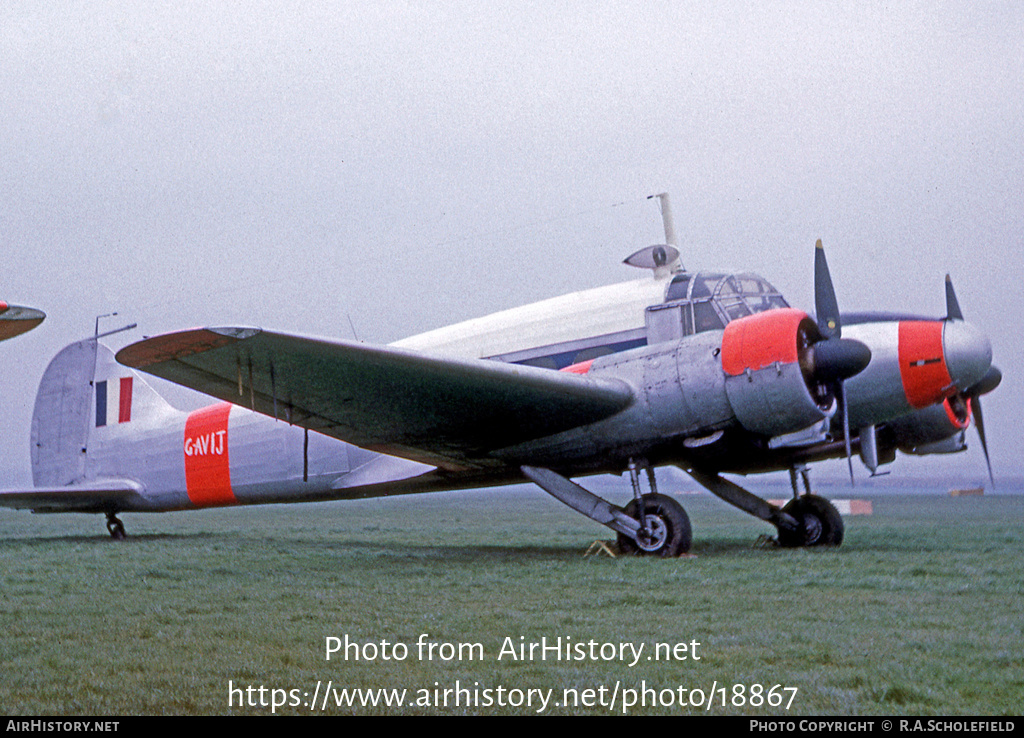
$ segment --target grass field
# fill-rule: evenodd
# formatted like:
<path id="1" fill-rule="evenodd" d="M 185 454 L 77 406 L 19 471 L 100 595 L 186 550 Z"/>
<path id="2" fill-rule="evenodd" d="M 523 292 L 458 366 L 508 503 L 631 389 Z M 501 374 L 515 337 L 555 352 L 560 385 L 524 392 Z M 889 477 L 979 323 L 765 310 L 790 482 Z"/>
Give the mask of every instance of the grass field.
<path id="1" fill-rule="evenodd" d="M 233 509 L 161 515 L 124 515 L 129 541 L 112 543 L 99 516 L 40 516 L 0 510 L 0 714 L 270 714 L 272 701 L 287 702 L 277 713 L 319 713 L 328 681 L 333 689 L 326 714 L 532 713 L 548 693 L 547 713 L 691 714 L 705 709 L 679 704 L 702 694 L 712 700 L 711 714 L 788 715 L 1019 714 L 1024 703 L 1024 496 L 878 495 L 872 516 L 847 518 L 846 542 L 839 550 L 784 550 L 753 545 L 760 534 L 773 530 L 707 495 L 681 497 L 694 525 L 694 557 L 670 561 L 582 556 L 591 540 L 611 537 L 605 530 L 536 491 L 491 491 L 319 505 Z M 580 660 L 498 658 L 507 637 L 513 645 L 561 637 L 574 643 L 623 644 L 645 650 L 635 666 L 598 648 Z M 336 705 L 335 693 L 342 688 L 408 689 L 405 707 Z M 325 658 L 326 638 L 345 638 L 360 645 L 358 656 Z M 646 660 L 657 644 L 687 643 L 686 659 Z M 432 660 L 417 655 L 420 636 L 435 644 Z M 450 692 L 455 687 L 476 690 L 472 704 Z M 564 704 L 567 687 L 580 702 Z M 229 708 L 229 682 L 237 691 Z"/>

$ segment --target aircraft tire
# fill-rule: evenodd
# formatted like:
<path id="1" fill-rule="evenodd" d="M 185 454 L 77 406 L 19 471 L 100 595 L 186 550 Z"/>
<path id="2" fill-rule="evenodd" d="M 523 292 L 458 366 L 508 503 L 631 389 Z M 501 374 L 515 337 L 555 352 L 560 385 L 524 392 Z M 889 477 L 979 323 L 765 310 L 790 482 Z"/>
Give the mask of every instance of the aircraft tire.
<path id="1" fill-rule="evenodd" d="M 618 536 L 618 548 L 623 553 L 644 556 L 653 556 L 665 558 L 676 557 L 689 551 L 692 541 L 691 525 L 687 514 L 682 506 L 672 498 L 661 494 L 651 494 L 643 497 L 645 514 L 654 519 L 655 541 L 648 545 L 643 545 L 621 532 Z M 624 509 L 627 515 L 639 520 L 636 500 L 632 500 Z"/>
<path id="2" fill-rule="evenodd" d="M 844 536 L 844 524 L 841 516 L 834 506 L 825 498 L 815 495 L 805 495 L 790 501 L 782 510 L 797 520 L 801 524 L 798 531 L 789 531 L 779 526 L 778 541 L 780 546 L 788 548 L 818 546 L 840 546 Z"/>
<path id="3" fill-rule="evenodd" d="M 113 518 L 107 520 L 107 528 L 113 540 L 122 540 L 126 539 L 126 535 L 123 523 L 118 518 Z"/>

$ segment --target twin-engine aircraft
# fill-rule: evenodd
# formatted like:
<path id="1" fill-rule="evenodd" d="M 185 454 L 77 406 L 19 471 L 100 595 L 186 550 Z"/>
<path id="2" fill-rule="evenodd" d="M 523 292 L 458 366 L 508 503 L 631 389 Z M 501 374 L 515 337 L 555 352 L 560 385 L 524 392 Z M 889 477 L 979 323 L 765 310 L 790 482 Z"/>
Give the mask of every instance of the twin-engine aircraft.
<path id="1" fill-rule="evenodd" d="M 657 491 L 655 468 L 677 465 L 718 497 L 775 526 L 782 547 L 840 545 L 844 525 L 833 504 L 809 491 L 808 463 L 858 454 L 873 475 L 900 450 L 917 454 L 962 451 L 972 411 L 985 448 L 979 397 L 1000 383 L 987 337 L 965 321 L 948 280 L 945 319 L 873 314 L 840 316 L 820 241 L 815 258 L 816 319 L 789 305 L 774 287 L 758 275 L 685 271 L 673 243 L 641 249 L 626 262 L 650 269 L 655 277 L 584 291 L 479 318 L 384 346 L 298 336 L 247 327 L 217 327 L 169 333 L 127 346 L 115 355 L 96 338 L 72 344 L 59 353 L 43 375 L 35 406 L 31 445 L 35 489 L 0 492 L 0 504 L 43 512 L 101 512 L 114 539 L 126 535 L 119 514 L 246 504 L 335 500 L 533 482 L 563 503 L 617 532 L 620 550 L 641 555 L 678 556 L 691 548 L 691 521 L 678 501 Z M 721 476 L 789 469 L 795 497 L 779 508 Z M 189 413 L 173 409 L 135 369 L 217 397 L 221 402 Z M 633 500 L 621 508 L 578 485 L 572 478 L 630 472 Z M 666 240 L 674 240 L 666 214 Z"/>

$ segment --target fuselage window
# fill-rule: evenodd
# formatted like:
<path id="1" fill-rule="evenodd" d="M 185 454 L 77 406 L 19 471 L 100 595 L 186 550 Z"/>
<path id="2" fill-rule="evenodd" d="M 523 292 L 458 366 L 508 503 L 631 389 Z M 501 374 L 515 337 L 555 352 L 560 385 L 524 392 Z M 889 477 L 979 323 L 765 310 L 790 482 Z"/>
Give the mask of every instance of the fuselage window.
<path id="1" fill-rule="evenodd" d="M 554 358 L 552 357 L 539 357 L 525 360 L 516 363 L 518 363 L 526 366 L 532 366 L 547 369 L 555 370 L 559 368 Z"/>
<path id="2" fill-rule="evenodd" d="M 574 358 L 573 363 L 580 363 L 598 358 L 598 357 L 612 354 L 614 351 L 611 346 L 598 346 L 583 350 L 577 353 Z"/>

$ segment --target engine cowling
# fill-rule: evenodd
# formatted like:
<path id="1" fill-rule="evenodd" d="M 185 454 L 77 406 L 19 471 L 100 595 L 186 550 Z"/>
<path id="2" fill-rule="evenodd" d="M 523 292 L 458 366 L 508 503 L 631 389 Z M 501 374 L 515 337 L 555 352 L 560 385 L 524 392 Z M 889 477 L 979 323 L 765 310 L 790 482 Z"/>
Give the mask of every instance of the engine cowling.
<path id="1" fill-rule="evenodd" d="M 957 452 L 966 449 L 965 432 L 970 423 L 972 410 L 970 399 L 958 392 L 942 402 L 901 417 L 888 424 L 895 437 L 898 448 L 905 453 L 920 454 Z"/>
<path id="2" fill-rule="evenodd" d="M 818 362 L 813 346 L 823 339 L 815 323 L 805 312 L 790 307 L 759 313 L 730 322 L 723 335 L 721 357 L 728 400 L 739 422 L 749 431 L 767 436 L 777 436 L 799 431 L 821 422 L 835 412 L 836 403 L 831 384 L 820 382 L 816 372 Z"/>

